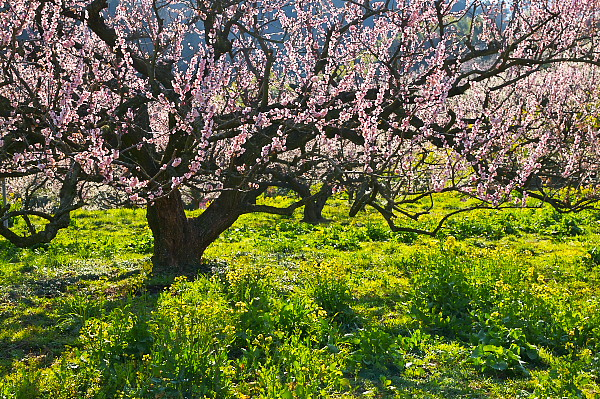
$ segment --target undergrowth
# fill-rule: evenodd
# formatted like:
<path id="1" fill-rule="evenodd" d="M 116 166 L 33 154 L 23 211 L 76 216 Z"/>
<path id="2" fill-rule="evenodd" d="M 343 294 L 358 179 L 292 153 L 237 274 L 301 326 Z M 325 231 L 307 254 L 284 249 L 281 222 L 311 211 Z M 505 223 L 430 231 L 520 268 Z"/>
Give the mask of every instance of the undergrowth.
<path id="1" fill-rule="evenodd" d="M 600 343 L 598 218 L 596 214 L 561 215 L 549 209 L 474 212 L 451 220 L 437 237 L 420 237 L 407 233 L 392 233 L 374 213 L 363 212 L 353 219 L 345 219 L 346 204 L 334 199 L 326 210 L 326 216 L 341 221 L 315 227 L 290 218 L 259 215 L 244 215 L 206 254 L 214 273 L 191 279 L 152 275 L 149 258 L 153 242 L 140 210 L 78 211 L 70 228 L 62 232 L 54 243 L 34 249 L 18 249 L 0 240 L 0 398 L 399 398 L 518 398 L 597 397 Z M 427 227 L 427 219 L 412 227 Z"/>

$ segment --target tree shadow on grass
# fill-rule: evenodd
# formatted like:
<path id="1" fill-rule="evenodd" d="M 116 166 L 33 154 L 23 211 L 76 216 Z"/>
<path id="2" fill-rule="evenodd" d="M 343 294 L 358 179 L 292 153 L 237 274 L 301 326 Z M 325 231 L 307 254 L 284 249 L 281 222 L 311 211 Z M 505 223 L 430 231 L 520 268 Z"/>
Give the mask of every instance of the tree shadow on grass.
<path id="1" fill-rule="evenodd" d="M 118 308 L 128 307 L 133 311 L 152 311 L 155 307 L 160 292 L 167 286 L 168 280 L 161 283 L 160 288 L 151 285 L 146 289 L 140 269 L 124 271 L 114 269 L 105 273 L 86 273 L 46 278 L 38 275 L 29 276 L 17 284 L 5 285 L 0 300 L 0 379 L 12 372 L 13 362 L 37 358 L 41 367 L 48 366 L 65 351 L 66 347 L 76 345 L 82 327 L 90 318 L 101 318 Z"/>
<path id="2" fill-rule="evenodd" d="M 452 380 L 448 377 L 444 377 L 440 379 L 436 379 L 420 381 L 404 380 L 396 387 L 411 392 L 413 397 L 418 398 L 428 397 L 447 398 L 489 398 L 489 393 L 482 389 L 473 388 L 469 386 L 470 381 L 468 379 Z"/>
<path id="3" fill-rule="evenodd" d="M 409 364 L 401 370 L 396 366 L 364 368 L 354 376 L 353 385 L 356 391 L 362 394 L 374 390 L 378 393 L 377 398 L 485 398 L 491 397 L 489 387 L 496 387 L 505 383 L 508 375 L 483 373 L 471 367 L 457 364 L 443 364 L 435 362 L 416 365 Z M 528 377 L 510 375 L 514 379 L 527 379 Z"/>

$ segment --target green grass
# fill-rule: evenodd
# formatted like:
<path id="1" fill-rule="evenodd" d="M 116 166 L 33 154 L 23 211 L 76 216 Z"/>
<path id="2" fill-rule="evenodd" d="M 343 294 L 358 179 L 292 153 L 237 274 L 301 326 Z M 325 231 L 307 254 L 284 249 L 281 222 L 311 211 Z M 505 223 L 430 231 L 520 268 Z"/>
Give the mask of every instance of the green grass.
<path id="1" fill-rule="evenodd" d="M 347 205 L 339 199 L 330 202 L 324 216 L 337 221 L 328 225 L 310 226 L 292 218 L 264 215 L 245 215 L 208 250 L 206 257 L 214 273 L 194 279 L 152 276 L 149 258 L 153 242 L 142 210 L 78 211 L 70 228 L 60 233 L 54 243 L 34 249 L 17 249 L 0 240 L 0 398 L 370 398 L 594 398 L 600 396 L 598 376 L 600 365 L 600 255 L 598 214 L 561 215 L 549 209 L 474 212 L 452 219 L 437 238 L 391 233 L 377 214 L 363 212 L 353 219 L 346 218 Z M 450 211 L 460 205 L 456 198 L 447 196 L 440 205 Z M 434 218 L 412 225 L 426 228 Z"/>

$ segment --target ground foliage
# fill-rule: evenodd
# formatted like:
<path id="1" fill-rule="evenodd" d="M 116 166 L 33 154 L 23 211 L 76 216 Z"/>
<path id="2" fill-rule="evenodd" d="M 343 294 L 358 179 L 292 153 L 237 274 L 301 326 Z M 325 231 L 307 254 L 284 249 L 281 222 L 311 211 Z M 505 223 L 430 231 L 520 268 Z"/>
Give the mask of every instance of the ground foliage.
<path id="1" fill-rule="evenodd" d="M 447 227 L 435 238 L 390 232 L 375 214 L 363 213 L 352 219 L 345 219 L 346 203 L 336 198 L 326 210 L 326 215 L 341 221 L 315 226 L 299 222 L 297 217 L 247 215 L 230 228 L 206 253 L 213 271 L 211 276 L 185 277 L 152 276 L 149 258 L 153 243 L 141 210 L 79 211 L 68 229 L 50 244 L 33 249 L 18 249 L 0 240 L 0 398 L 200 398 L 371 398 L 516 398 L 597 397 L 600 393 L 598 378 L 600 341 L 599 282 L 600 278 L 599 215 L 593 212 L 562 215 L 548 208 L 477 212 L 450 220 Z M 461 205 L 457 197 L 447 196 L 442 202 L 447 211 Z M 264 203 L 286 204 L 287 198 L 264 198 Z M 426 228 L 427 219 L 414 225 Z"/>

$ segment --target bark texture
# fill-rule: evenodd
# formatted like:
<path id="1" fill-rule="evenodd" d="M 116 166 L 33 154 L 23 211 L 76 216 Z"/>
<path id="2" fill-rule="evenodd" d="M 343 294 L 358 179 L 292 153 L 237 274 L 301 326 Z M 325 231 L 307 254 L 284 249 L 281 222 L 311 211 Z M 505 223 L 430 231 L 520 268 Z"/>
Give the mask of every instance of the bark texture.
<path id="1" fill-rule="evenodd" d="M 332 187 L 326 183 L 324 183 L 318 193 L 310 198 L 310 189 L 302 195 L 304 198 L 308 198 L 304 207 L 304 213 L 302 221 L 312 224 L 327 223 L 329 220 L 323 217 L 322 214 L 323 209 L 327 201 L 332 195 Z"/>
<path id="2" fill-rule="evenodd" d="M 154 237 L 153 272 L 159 274 L 194 274 L 198 272 L 209 272 L 208 267 L 202 263 L 202 257 L 207 247 L 235 222 L 240 215 L 238 200 L 234 194 L 224 193 L 212 203 L 199 217 L 189 218 L 184 213 L 184 203 L 178 191 L 174 191 L 168 196 L 157 200 L 147 208 L 147 218 Z"/>

